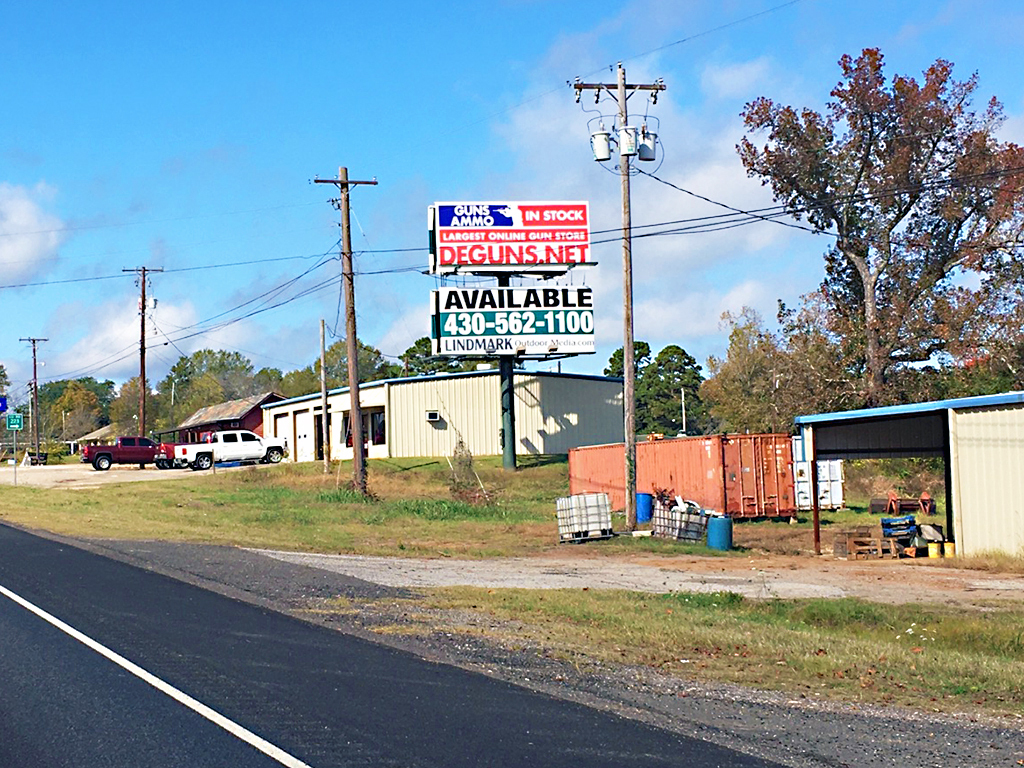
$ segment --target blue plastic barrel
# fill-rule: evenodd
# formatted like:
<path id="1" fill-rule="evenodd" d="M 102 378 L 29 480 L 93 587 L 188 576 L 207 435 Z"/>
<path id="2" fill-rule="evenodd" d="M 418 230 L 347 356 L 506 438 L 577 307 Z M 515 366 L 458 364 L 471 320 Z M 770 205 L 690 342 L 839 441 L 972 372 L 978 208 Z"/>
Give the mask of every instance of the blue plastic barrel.
<path id="1" fill-rule="evenodd" d="M 652 517 L 653 495 L 648 493 L 636 493 L 636 510 L 637 523 L 645 523 L 650 522 Z"/>
<path id="2" fill-rule="evenodd" d="M 712 549 L 727 551 L 732 548 L 732 539 L 733 527 L 731 518 L 726 516 L 715 515 L 708 518 L 707 533 L 707 546 Z"/>

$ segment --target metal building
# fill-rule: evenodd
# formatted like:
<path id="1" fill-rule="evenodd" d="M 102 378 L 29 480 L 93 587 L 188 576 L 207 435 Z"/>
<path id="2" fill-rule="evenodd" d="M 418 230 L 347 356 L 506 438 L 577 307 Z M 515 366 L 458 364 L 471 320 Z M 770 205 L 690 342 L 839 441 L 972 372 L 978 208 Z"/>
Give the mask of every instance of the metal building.
<path id="1" fill-rule="evenodd" d="M 360 383 L 359 391 L 367 458 L 451 456 L 459 438 L 474 455 L 502 455 L 500 381 L 497 369 Z M 574 374 L 516 371 L 514 375 L 516 449 L 518 454 L 560 454 L 580 445 L 623 440 L 622 379 Z M 321 394 L 315 393 L 270 404 L 263 408 L 263 434 L 287 441 L 291 461 L 311 461 L 323 458 Z M 352 458 L 349 424 L 349 395 L 347 386 L 328 392 L 328 417 L 331 459 Z"/>
<path id="2" fill-rule="evenodd" d="M 946 532 L 956 543 L 958 552 L 969 555 L 995 551 L 1024 556 L 1024 391 L 799 417 L 797 422 L 809 451 L 813 467 L 815 459 L 854 459 L 939 456 L 944 458 L 946 497 Z M 818 549 L 820 540 L 815 513 L 815 544 Z"/>

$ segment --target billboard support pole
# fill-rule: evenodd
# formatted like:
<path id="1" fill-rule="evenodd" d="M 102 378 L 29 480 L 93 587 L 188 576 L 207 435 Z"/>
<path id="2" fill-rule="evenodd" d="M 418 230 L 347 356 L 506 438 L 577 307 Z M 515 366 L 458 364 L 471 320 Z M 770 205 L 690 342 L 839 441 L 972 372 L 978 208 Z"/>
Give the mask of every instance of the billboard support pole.
<path id="1" fill-rule="evenodd" d="M 502 354 L 499 358 L 499 370 L 502 428 L 501 427 L 502 445 L 503 469 L 507 471 L 515 471 L 517 467 L 515 436 L 514 362 L 514 357 Z M 499 287 L 508 287 L 511 281 L 509 275 L 500 275 L 498 279 Z"/>

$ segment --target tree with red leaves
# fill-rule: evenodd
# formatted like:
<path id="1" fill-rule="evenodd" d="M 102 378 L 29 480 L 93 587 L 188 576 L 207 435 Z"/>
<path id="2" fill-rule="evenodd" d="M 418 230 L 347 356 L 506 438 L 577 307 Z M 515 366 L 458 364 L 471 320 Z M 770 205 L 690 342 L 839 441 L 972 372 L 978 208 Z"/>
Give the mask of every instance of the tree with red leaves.
<path id="1" fill-rule="evenodd" d="M 1018 145 L 998 142 L 993 133 L 1003 121 L 1002 105 L 993 98 L 980 113 L 970 109 L 977 86 L 977 74 L 964 81 L 954 81 L 952 63 L 939 59 L 924 72 L 922 82 L 899 74 L 887 82 L 880 50 L 867 48 L 857 59 L 845 55 L 839 62 L 843 75 L 823 113 L 779 105 L 764 96 L 746 105 L 741 117 L 751 132 L 767 132 L 767 142 L 760 147 L 745 136 L 737 148 L 749 176 L 761 179 L 794 217 L 808 221 L 816 230 L 836 237 L 825 257 L 826 277 L 820 288 L 829 310 L 829 326 L 855 351 L 847 364 L 860 378 L 864 405 L 878 405 L 893 399 L 886 382 L 895 367 L 929 360 L 958 342 L 974 307 L 989 306 L 1020 275 L 1018 250 L 1024 234 L 1024 151 Z M 975 273 L 975 281 L 961 280 L 966 273 Z"/>

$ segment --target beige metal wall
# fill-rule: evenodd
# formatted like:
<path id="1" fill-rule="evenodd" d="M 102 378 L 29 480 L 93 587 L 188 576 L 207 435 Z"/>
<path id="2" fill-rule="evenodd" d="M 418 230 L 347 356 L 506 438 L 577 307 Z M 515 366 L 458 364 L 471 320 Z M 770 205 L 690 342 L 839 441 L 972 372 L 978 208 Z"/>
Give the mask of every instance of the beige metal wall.
<path id="1" fill-rule="evenodd" d="M 392 457 L 451 456 L 459 436 L 473 455 L 493 455 L 501 453 L 500 433 L 501 422 L 499 378 L 496 374 L 466 377 L 433 376 L 428 379 L 411 379 L 407 382 L 393 382 L 390 386 L 390 400 L 387 417 L 389 445 Z M 441 419 L 427 422 L 426 413 L 437 411 Z"/>
<path id="2" fill-rule="evenodd" d="M 496 371 L 470 376 L 440 376 L 392 381 L 377 386 L 361 388 L 362 408 L 383 407 L 386 421 L 386 445 L 369 445 L 369 458 L 433 456 L 451 456 L 459 436 L 474 455 L 501 455 L 500 378 Z M 516 448 L 518 455 L 564 453 L 575 446 L 622 441 L 622 383 L 593 378 L 537 373 L 515 374 Z M 264 410 L 264 430 L 267 435 L 288 439 L 291 461 L 309 461 L 315 454 L 315 440 L 311 426 L 320 406 L 319 395 L 294 402 L 273 405 Z M 330 394 L 332 458 L 351 458 L 352 450 L 342 445 L 342 414 L 349 409 L 348 393 Z M 427 413 L 435 411 L 442 417 L 437 421 L 427 421 Z"/>
<path id="3" fill-rule="evenodd" d="M 564 454 L 574 447 L 621 441 L 623 436 L 622 384 L 617 382 L 539 374 L 523 374 L 515 376 L 517 452 L 532 454 Z"/>
<path id="4" fill-rule="evenodd" d="M 971 555 L 989 551 L 1001 551 L 1013 554 L 1024 554 L 1024 435 L 1024 408 L 1018 405 L 950 412 L 951 463 L 953 481 L 955 537 L 959 554 Z"/>

